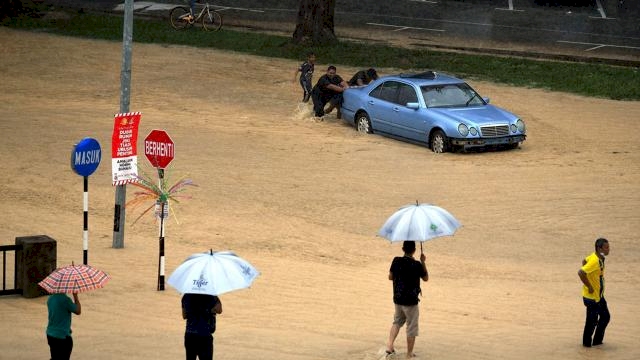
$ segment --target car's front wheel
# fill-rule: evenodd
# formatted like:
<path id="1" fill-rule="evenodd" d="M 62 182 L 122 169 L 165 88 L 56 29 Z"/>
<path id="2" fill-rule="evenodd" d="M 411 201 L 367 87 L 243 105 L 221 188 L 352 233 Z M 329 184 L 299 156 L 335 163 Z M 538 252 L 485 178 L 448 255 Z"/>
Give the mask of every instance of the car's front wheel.
<path id="1" fill-rule="evenodd" d="M 356 116 L 356 121 L 355 125 L 358 132 L 370 134 L 373 133 L 373 130 L 369 116 L 364 112 L 359 112 Z"/>
<path id="2" fill-rule="evenodd" d="M 449 151 L 449 141 L 447 137 L 442 130 L 435 130 L 431 136 L 430 143 L 430 147 L 434 153 L 444 153 Z"/>

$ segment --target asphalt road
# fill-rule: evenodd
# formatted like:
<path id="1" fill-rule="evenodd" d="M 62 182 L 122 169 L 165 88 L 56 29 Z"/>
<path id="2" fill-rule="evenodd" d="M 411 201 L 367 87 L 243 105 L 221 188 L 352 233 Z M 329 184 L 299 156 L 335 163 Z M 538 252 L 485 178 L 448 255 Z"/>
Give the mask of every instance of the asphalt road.
<path id="1" fill-rule="evenodd" d="M 336 0 L 335 28 L 357 28 L 375 35 L 386 32 L 395 36 L 404 37 L 414 46 L 459 49 L 529 55 L 539 57 L 545 54 L 558 58 L 581 58 L 630 66 L 640 66 L 640 3 L 634 0 L 470 0 L 409 0 L 391 1 L 369 0 Z M 218 0 L 210 2 L 223 14 L 225 26 L 238 26 L 277 30 L 293 32 L 297 9 L 297 0 Z M 81 0 L 44 0 L 50 4 L 88 10 L 122 13 L 124 1 L 102 0 L 85 1 Z M 169 7 L 186 3 L 179 0 L 156 0 L 155 2 L 134 1 L 135 14 L 154 16 L 167 16 Z M 578 7 L 572 3 L 587 4 Z"/>

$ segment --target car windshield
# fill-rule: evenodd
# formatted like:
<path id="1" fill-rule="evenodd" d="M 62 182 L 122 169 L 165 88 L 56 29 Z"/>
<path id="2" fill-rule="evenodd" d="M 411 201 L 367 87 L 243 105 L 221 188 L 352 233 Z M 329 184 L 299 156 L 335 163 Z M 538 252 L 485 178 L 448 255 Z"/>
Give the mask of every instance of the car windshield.
<path id="1" fill-rule="evenodd" d="M 421 89 L 427 107 L 431 108 L 446 107 L 464 107 L 478 105 L 485 105 L 484 101 L 467 83 L 458 83 L 456 84 L 443 84 L 426 86 L 422 86 Z"/>

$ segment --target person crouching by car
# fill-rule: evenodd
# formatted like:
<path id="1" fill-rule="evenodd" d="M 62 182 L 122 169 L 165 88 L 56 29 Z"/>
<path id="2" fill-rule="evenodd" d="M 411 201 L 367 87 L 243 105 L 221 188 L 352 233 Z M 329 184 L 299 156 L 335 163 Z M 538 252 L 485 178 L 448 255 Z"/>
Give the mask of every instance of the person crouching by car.
<path id="1" fill-rule="evenodd" d="M 340 107 L 343 99 L 342 95 L 343 91 L 349 87 L 346 81 L 336 74 L 336 67 L 332 65 L 329 66 L 325 75 L 321 76 L 312 90 L 312 96 L 314 112 L 315 116 L 320 118 L 333 111 L 334 108 L 337 108 L 337 118 L 340 119 L 341 117 Z M 325 111 L 324 107 L 328 102 L 329 105 Z"/>
<path id="2" fill-rule="evenodd" d="M 377 72 L 374 68 L 370 68 L 366 70 L 361 70 L 356 73 L 348 82 L 348 86 L 361 86 L 369 84 L 371 81 L 379 79 Z"/>

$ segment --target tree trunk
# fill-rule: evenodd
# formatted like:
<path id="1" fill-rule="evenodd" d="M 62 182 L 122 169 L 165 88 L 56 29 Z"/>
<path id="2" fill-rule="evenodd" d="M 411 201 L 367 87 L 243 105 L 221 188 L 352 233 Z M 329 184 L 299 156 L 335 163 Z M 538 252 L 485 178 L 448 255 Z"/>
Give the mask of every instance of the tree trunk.
<path id="1" fill-rule="evenodd" d="M 335 0 L 299 0 L 299 8 L 297 18 L 297 24 L 294 32 L 292 41 L 296 44 L 301 44 L 320 45 L 332 43 L 337 41 L 334 31 Z"/>
<path id="2" fill-rule="evenodd" d="M 24 9 L 23 8 L 22 1 L 18 0 L 0 0 L 0 20 L 8 18 L 16 17 L 22 13 Z"/>

